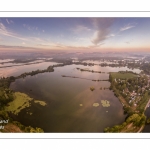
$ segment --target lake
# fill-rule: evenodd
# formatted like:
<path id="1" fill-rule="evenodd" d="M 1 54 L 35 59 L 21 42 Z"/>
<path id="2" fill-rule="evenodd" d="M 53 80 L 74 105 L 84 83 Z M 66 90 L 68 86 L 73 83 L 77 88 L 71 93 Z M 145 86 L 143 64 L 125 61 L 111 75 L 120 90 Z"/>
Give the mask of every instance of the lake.
<path id="1" fill-rule="evenodd" d="M 38 69 L 43 70 L 43 69 L 47 69 L 48 65 L 49 66 L 55 65 L 60 63 L 52 62 L 47 62 L 39 60 L 40 61 L 33 61 L 29 63 L 8 63 L 0 64 L 0 77 L 18 76 L 23 73 L 28 72 L 34 71 Z M 7 67 L 7 66 L 11 66 L 12 67 Z M 3 61 L 7 62 L 4 60 L 3 60 Z M 33 63 L 35 64 L 32 64 Z"/>
<path id="2" fill-rule="evenodd" d="M 31 107 L 26 109 L 22 110 L 16 118 L 16 120 L 20 121 L 24 125 L 36 127 L 40 127 L 46 132 L 103 132 L 104 128 L 109 126 L 110 127 L 124 122 L 126 115 L 124 115 L 123 107 L 118 99 L 111 90 L 107 89 L 104 90 L 104 88 L 109 88 L 111 82 L 105 81 L 95 82 L 90 80 L 105 80 L 109 79 L 109 75 L 107 72 L 112 71 L 107 67 L 94 66 L 72 65 L 66 65 L 68 66 L 58 67 L 54 68 L 54 72 L 38 74 L 34 76 L 28 76 L 23 79 L 17 79 L 15 82 L 11 83 L 10 88 L 16 91 L 23 92 L 36 99 L 46 101 L 47 105 L 46 106 L 36 105 L 33 103 Z M 86 68 L 96 70 L 94 71 L 101 70 L 107 73 L 100 73 L 82 72 L 75 68 Z M 110 103 L 110 107 L 103 107 L 100 100 L 108 100 Z M 81 78 L 76 78 L 62 77 L 62 75 L 79 77 Z M 121 70 L 127 69 L 123 67 L 121 68 L 117 67 L 115 71 Z M 96 89 L 94 91 L 90 91 L 90 87 L 94 87 Z M 99 103 L 98 107 L 93 106 L 94 103 Z M 28 112 L 33 113 L 30 116 Z M 116 68 L 112 68 L 114 72 Z M 102 87 L 102 90 L 99 89 Z M 84 78 L 86 79 L 79 79 Z"/>

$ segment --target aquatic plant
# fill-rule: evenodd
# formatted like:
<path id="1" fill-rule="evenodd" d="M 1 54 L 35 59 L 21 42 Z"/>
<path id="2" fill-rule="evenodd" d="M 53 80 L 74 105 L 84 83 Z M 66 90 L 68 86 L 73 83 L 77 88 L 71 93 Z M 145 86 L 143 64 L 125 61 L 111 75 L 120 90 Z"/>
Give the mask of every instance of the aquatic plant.
<path id="1" fill-rule="evenodd" d="M 107 100 L 101 100 L 102 106 L 105 107 L 109 107 L 110 105 L 109 101 Z"/>

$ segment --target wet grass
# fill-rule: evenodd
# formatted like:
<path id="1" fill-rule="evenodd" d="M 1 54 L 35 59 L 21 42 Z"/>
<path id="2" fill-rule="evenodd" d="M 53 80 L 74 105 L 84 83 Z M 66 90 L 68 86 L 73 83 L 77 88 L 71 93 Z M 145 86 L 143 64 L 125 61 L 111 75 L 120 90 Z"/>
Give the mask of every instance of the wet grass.
<path id="1" fill-rule="evenodd" d="M 127 79 L 132 78 L 137 76 L 137 75 L 133 73 L 129 73 L 115 72 L 111 72 L 112 78 L 115 79 L 115 78 L 118 79 Z"/>
<path id="2" fill-rule="evenodd" d="M 34 99 L 31 98 L 27 95 L 23 93 L 17 92 L 14 93 L 15 97 L 15 99 L 11 102 L 7 104 L 9 105 L 5 107 L 5 111 L 11 112 L 17 115 L 21 110 L 25 108 L 30 106 L 30 101 Z"/>

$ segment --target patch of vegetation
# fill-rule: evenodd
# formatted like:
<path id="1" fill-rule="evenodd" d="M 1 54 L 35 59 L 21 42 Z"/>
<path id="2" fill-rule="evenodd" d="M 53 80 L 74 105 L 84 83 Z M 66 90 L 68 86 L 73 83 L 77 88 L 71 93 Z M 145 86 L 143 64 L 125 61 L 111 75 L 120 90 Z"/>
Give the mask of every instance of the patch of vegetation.
<path id="1" fill-rule="evenodd" d="M 101 100 L 102 106 L 105 107 L 110 107 L 110 102 L 107 100 Z"/>
<path id="2" fill-rule="evenodd" d="M 8 103 L 14 99 L 14 95 L 13 91 L 9 89 L 9 87 L 10 83 L 14 81 L 14 78 L 13 77 L 3 78 L 5 77 L 1 78 L 0 79 L 0 109 L 1 111 L 6 104 L 7 106 L 7 102 Z"/>
<path id="3" fill-rule="evenodd" d="M 96 89 L 94 87 L 90 87 L 90 90 L 93 91 Z"/>
<path id="4" fill-rule="evenodd" d="M 128 79 L 132 78 L 137 77 L 137 74 L 133 73 L 134 72 L 125 71 L 121 71 L 119 72 L 112 72 L 110 73 L 112 80 L 116 78 L 117 79 Z"/>
<path id="5" fill-rule="evenodd" d="M 138 105 L 137 109 L 140 113 L 144 113 L 144 112 L 146 108 L 145 107 L 148 102 L 150 98 L 150 95 L 148 91 L 146 91 L 143 95 Z"/>
<path id="6" fill-rule="evenodd" d="M 103 73 L 100 71 L 95 71 L 91 70 L 84 68 L 86 69 L 76 68 L 77 70 L 90 72 L 95 73 Z"/>
<path id="7" fill-rule="evenodd" d="M 17 115 L 21 110 L 25 108 L 30 106 L 30 101 L 34 99 L 31 98 L 27 95 L 23 93 L 17 92 L 15 92 L 14 95 L 14 100 L 12 102 L 8 103 L 8 106 L 5 106 L 5 111 L 11 112 Z"/>
<path id="8" fill-rule="evenodd" d="M 104 132 L 119 132 L 117 133 L 122 132 L 138 132 L 143 125 L 145 125 L 146 117 L 143 113 L 143 115 L 139 114 L 134 114 L 130 116 L 126 119 L 126 121 L 120 125 L 116 125 L 111 128 L 108 127 L 104 129 Z"/>
<path id="9" fill-rule="evenodd" d="M 126 71 L 127 72 L 123 71 L 116 73 L 110 73 L 109 79 L 111 83 L 110 89 L 114 91 L 115 96 L 119 98 L 119 99 L 123 105 L 124 112 L 127 113 L 128 117 L 125 122 L 121 125 L 117 125 L 112 128 L 107 128 L 106 127 L 105 132 L 141 132 L 144 126 L 146 121 L 146 117 L 144 114 L 146 108 L 148 104 L 150 97 L 149 84 L 148 80 L 149 80 L 148 76 L 147 76 L 143 74 L 138 75 L 135 73 L 130 72 Z"/>
<path id="10" fill-rule="evenodd" d="M 38 127 L 34 128 L 30 126 L 27 126 L 27 127 L 16 121 L 13 121 L 13 124 L 17 125 L 19 128 L 25 132 L 30 133 L 43 133 L 44 132 L 43 129 L 39 128 Z"/>
<path id="11" fill-rule="evenodd" d="M 149 74 L 150 74 L 150 63 L 143 63 L 141 67 L 140 65 L 140 69 L 144 71 L 144 73 Z"/>
<path id="12" fill-rule="evenodd" d="M 46 102 L 39 100 L 34 100 L 34 102 L 39 104 L 43 106 L 46 106 L 47 105 Z"/>
<path id="13" fill-rule="evenodd" d="M 148 118 L 146 122 L 148 123 L 146 124 L 150 124 L 150 118 Z"/>
<path id="14" fill-rule="evenodd" d="M 94 107 L 98 107 L 99 105 L 99 103 L 94 103 L 93 105 Z"/>

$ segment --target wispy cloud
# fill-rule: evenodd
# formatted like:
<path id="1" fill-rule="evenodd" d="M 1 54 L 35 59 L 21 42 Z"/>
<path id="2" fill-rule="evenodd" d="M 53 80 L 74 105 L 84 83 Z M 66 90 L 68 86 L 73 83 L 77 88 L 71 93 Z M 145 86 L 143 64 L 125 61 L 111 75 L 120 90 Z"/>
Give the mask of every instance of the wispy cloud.
<path id="1" fill-rule="evenodd" d="M 10 23 L 14 24 L 13 23 L 15 22 L 11 20 L 10 19 Z"/>
<path id="2" fill-rule="evenodd" d="M 106 43 L 100 43 L 96 45 L 91 45 L 87 47 L 89 48 L 98 48 Z"/>
<path id="3" fill-rule="evenodd" d="M 10 46 L 4 45 L 0 45 L 0 48 L 4 49 L 4 48 L 12 50 L 12 49 L 19 50 L 34 50 L 39 48 L 30 47 L 20 46 Z"/>
<path id="4" fill-rule="evenodd" d="M 10 24 L 15 23 L 11 20 L 6 19 L 7 24 Z"/>
<path id="5" fill-rule="evenodd" d="M 105 37 L 107 37 L 108 38 L 117 36 L 115 34 L 111 34 Z"/>
<path id="6" fill-rule="evenodd" d="M 6 21 L 9 25 L 10 23 L 7 18 Z"/>
<path id="7" fill-rule="evenodd" d="M 74 33 L 88 32 L 92 30 L 91 29 L 85 26 L 81 25 L 77 25 L 75 28 L 71 29 Z"/>
<path id="8" fill-rule="evenodd" d="M 124 43 L 129 44 L 131 43 L 128 41 Z"/>
<path id="9" fill-rule="evenodd" d="M 31 27 L 29 25 L 25 24 L 23 24 L 23 27 L 29 29 L 27 30 L 31 30 Z"/>
<path id="10" fill-rule="evenodd" d="M 93 37 L 91 41 L 93 44 L 98 45 L 99 43 L 103 43 L 104 40 L 107 39 L 110 32 L 110 28 L 114 21 L 114 19 L 112 18 L 96 18 L 92 19 L 93 21 L 94 27 L 95 25 L 96 30 Z"/>
<path id="11" fill-rule="evenodd" d="M 30 31 L 37 31 L 38 29 L 39 28 L 35 26 L 31 26 L 27 24 L 23 24 L 23 27 Z M 44 31 L 43 29 L 42 32 Z"/>
<path id="12" fill-rule="evenodd" d="M 3 35 L 16 38 L 21 40 L 25 40 L 27 39 L 23 38 L 20 36 L 14 33 L 7 28 L 5 27 L 3 23 L 0 23 L 0 34 Z"/>
<path id="13" fill-rule="evenodd" d="M 47 42 L 47 40 L 46 39 L 42 39 L 37 37 L 31 37 L 27 38 L 29 39 L 36 42 Z"/>
<path id="14" fill-rule="evenodd" d="M 22 37 L 22 36 L 15 33 L 10 30 L 11 29 L 6 28 L 6 26 L 2 23 L 0 23 L 0 34 L 6 36 L 16 38 L 20 40 L 23 40 L 22 45 L 24 42 L 25 41 L 39 42 L 43 42 L 47 41 L 47 40 L 36 37 L 27 37 L 29 38 L 25 37 Z"/>
<path id="15" fill-rule="evenodd" d="M 120 28 L 120 31 L 123 31 L 128 30 L 135 27 L 135 25 L 128 24 L 128 25 L 123 26 L 125 27 Z"/>

